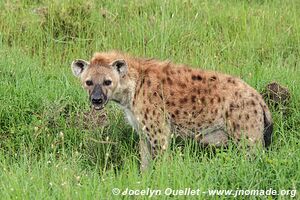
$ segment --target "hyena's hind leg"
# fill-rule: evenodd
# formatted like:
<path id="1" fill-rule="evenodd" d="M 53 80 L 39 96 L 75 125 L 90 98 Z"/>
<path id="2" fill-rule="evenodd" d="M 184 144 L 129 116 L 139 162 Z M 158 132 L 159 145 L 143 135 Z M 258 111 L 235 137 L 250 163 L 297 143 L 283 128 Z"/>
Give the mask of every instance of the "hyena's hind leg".
<path id="1" fill-rule="evenodd" d="M 200 130 L 199 134 L 195 135 L 195 139 L 203 146 L 212 146 L 216 147 L 227 146 L 228 142 L 228 134 L 227 134 L 225 126 L 224 127 L 223 123 L 218 123 L 207 128 Z"/>

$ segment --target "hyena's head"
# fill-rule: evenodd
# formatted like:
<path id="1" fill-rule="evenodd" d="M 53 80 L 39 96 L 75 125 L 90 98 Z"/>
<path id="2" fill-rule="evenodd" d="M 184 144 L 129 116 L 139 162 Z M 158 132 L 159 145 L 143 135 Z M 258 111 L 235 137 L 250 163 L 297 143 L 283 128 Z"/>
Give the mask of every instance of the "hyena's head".
<path id="1" fill-rule="evenodd" d="M 74 75 L 80 78 L 83 86 L 87 91 L 89 95 L 89 98 L 94 109 L 99 110 L 103 108 L 106 104 L 113 96 L 116 89 L 119 85 L 120 81 L 126 74 L 128 69 L 127 65 L 125 61 L 121 59 L 116 60 L 108 64 L 94 63 L 86 61 L 81 59 L 76 59 L 78 60 L 73 61 L 71 65 L 72 70 Z"/>

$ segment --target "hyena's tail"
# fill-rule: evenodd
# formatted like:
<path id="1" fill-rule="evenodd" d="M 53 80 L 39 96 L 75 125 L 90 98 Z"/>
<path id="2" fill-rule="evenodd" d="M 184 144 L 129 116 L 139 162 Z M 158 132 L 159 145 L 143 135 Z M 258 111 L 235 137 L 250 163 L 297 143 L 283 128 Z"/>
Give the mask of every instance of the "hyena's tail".
<path id="1" fill-rule="evenodd" d="M 264 145 L 266 148 L 271 144 L 272 140 L 273 124 L 271 114 L 265 103 L 264 103 L 261 105 L 263 110 L 264 124 L 264 131 L 263 135 L 264 139 Z"/>

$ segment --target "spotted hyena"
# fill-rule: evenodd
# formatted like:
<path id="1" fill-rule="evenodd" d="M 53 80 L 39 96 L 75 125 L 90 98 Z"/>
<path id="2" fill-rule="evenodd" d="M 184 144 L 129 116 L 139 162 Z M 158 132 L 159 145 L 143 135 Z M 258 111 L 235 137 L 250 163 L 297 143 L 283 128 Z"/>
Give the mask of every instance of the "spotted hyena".
<path id="1" fill-rule="evenodd" d="M 271 143 L 272 125 L 271 114 L 266 104 L 258 92 L 241 80 L 235 77 L 215 72 L 192 68 L 182 64 L 177 65 L 169 61 L 160 61 L 153 59 L 136 58 L 129 55 L 114 51 L 110 52 L 95 53 L 90 62 L 79 59 L 72 62 L 72 70 L 75 76 L 80 77 L 83 86 L 88 92 L 91 103 L 96 110 L 102 109 L 110 99 L 120 105 L 125 111 L 128 121 L 140 135 L 141 168 L 145 169 L 151 159 L 168 148 L 172 134 L 183 137 L 191 137 L 196 139 L 200 144 L 217 146 L 226 145 L 229 139 L 237 144 L 242 138 L 249 145 L 260 144 L 267 146 Z"/>

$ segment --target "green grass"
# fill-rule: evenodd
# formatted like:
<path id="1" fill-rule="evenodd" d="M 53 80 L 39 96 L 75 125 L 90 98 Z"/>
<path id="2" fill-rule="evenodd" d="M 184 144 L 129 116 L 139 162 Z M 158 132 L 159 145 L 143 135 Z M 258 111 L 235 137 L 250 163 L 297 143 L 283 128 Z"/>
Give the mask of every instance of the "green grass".
<path id="1" fill-rule="evenodd" d="M 204 0 L 170 1 L 128 1 L 36 0 L 1 0 L 0 5 L 0 179 L 0 199 L 121 199 L 111 193 L 113 188 L 126 189 L 180 189 L 189 188 L 204 191 L 211 189 L 276 189 L 299 190 L 300 182 L 300 78 L 300 2 L 296 0 L 285 0 L 263 1 L 259 0 L 239 1 Z M 119 49 L 135 55 L 163 59 L 170 59 L 178 63 L 185 63 L 195 67 L 216 70 L 241 77 L 260 92 L 268 82 L 276 81 L 288 87 L 292 95 L 289 116 L 285 117 L 280 113 L 272 110 L 274 121 L 274 141 L 269 151 L 259 152 L 256 158 L 249 159 L 246 152 L 240 152 L 233 147 L 215 152 L 200 149 L 191 141 L 174 143 L 168 153 L 156 161 L 148 173 L 141 175 L 139 171 L 138 139 L 131 127 L 124 122 L 122 111 L 112 103 L 106 108 L 108 115 L 108 124 L 95 128 L 93 124 L 88 125 L 84 116 L 89 110 L 87 96 L 70 70 L 70 63 L 77 58 L 89 59 L 94 51 L 105 51 L 112 49 Z M 202 193 L 200 196 L 157 196 L 153 199 L 209 199 L 228 198 L 228 196 L 210 196 Z M 240 199 L 287 199 L 291 196 L 239 196 Z M 147 199 L 147 196 L 132 196 L 126 195 L 122 199 Z"/>

